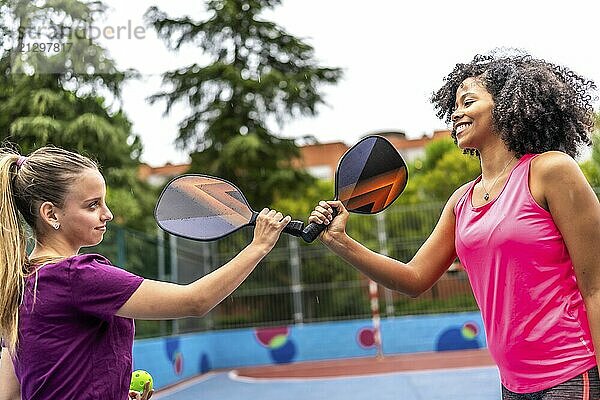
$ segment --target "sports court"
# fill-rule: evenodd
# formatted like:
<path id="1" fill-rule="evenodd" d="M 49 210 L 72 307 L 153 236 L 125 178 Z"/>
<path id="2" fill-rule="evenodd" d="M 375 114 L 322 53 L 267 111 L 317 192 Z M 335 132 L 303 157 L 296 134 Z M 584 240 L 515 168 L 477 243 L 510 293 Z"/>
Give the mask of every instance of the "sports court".
<path id="1" fill-rule="evenodd" d="M 298 400 L 303 399 L 354 400 L 372 398 L 384 400 L 389 399 L 417 400 L 426 399 L 500 400 L 500 384 L 497 370 L 485 350 L 468 350 L 437 353 L 428 353 L 391 356 L 379 359 L 373 357 L 330 361 L 308 362 L 286 365 L 241 368 L 208 373 L 155 393 L 153 398 L 165 400 L 188 400 L 201 398 L 206 400 L 229 399 L 252 399 L 277 400 L 281 399 Z"/>

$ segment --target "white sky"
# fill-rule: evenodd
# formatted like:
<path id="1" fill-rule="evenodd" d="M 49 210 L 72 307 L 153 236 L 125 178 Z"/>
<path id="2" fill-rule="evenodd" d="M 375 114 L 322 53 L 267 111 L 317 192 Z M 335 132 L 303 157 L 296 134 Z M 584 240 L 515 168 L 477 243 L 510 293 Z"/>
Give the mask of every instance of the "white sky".
<path id="1" fill-rule="evenodd" d="M 444 123 L 436 118 L 429 98 L 456 63 L 470 61 L 475 54 L 487 52 L 496 47 L 514 47 L 526 50 L 535 56 L 566 66 L 600 84 L 600 4 L 599 0 L 544 1 L 532 0 L 474 1 L 421 0 L 414 2 L 394 0 L 283 0 L 283 5 L 262 15 L 313 46 L 317 60 L 324 66 L 344 68 L 344 77 L 336 86 L 323 86 L 327 106 L 320 107 L 317 117 L 299 118 L 289 122 L 281 129 L 277 126 L 272 127 L 276 133 L 289 137 L 313 135 L 321 142 L 342 141 L 351 144 L 365 134 L 383 130 L 402 130 L 412 139 L 445 127 Z M 146 28 L 145 39 L 118 38 L 103 41 L 120 68 L 134 68 L 142 73 L 141 79 L 127 83 L 123 91 L 123 108 L 134 125 L 133 130 L 142 137 L 145 149 L 142 160 L 154 166 L 185 161 L 187 156 L 176 150 L 173 142 L 177 134 L 177 124 L 188 112 L 182 107 L 175 109 L 169 117 L 163 116 L 164 104 L 149 105 L 144 99 L 160 90 L 160 74 L 167 70 L 199 62 L 203 58 L 198 49 L 187 47 L 179 54 L 168 51 L 150 28 Z M 204 2 L 197 0 L 137 0 L 129 2 L 104 0 L 110 8 L 108 19 L 100 24 L 109 24 L 113 26 L 144 25 L 142 17 L 149 6 L 156 5 L 171 16 L 188 14 L 198 20 L 204 13 Z"/>

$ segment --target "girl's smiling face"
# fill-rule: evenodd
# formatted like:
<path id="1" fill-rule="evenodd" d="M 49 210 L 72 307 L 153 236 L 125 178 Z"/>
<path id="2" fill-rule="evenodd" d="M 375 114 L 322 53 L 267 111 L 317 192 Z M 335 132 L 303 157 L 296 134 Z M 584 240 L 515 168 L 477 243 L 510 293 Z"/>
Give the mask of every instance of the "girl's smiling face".
<path id="1" fill-rule="evenodd" d="M 101 242 L 106 229 L 106 223 L 114 218 L 105 201 L 106 191 L 105 181 L 98 170 L 85 169 L 73 182 L 66 196 L 64 206 L 56 208 L 61 228 L 55 232 L 75 248 L 93 246 Z"/>

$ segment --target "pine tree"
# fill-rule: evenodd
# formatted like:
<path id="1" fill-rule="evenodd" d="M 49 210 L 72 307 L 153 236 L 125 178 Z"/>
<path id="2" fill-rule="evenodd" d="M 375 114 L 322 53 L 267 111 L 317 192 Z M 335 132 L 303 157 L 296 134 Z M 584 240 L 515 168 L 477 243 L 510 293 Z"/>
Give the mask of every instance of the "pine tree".
<path id="1" fill-rule="evenodd" d="M 168 89 L 151 97 L 152 102 L 165 100 L 167 114 L 175 103 L 184 103 L 191 110 L 190 115 L 180 122 L 176 143 L 180 148 L 192 150 L 192 170 L 215 175 L 231 180 L 241 188 L 255 207 L 270 206 L 274 199 L 302 192 L 303 188 L 315 182 L 307 173 L 292 167 L 292 160 L 300 154 L 294 139 L 280 138 L 269 129 L 268 123 L 272 118 L 281 126 L 290 118 L 302 115 L 315 115 L 318 104 L 325 103 L 318 87 L 323 84 L 334 84 L 341 76 L 341 69 L 320 67 L 314 59 L 314 50 L 310 45 L 293 36 L 274 23 L 259 18 L 261 11 L 280 5 L 280 0 L 210 0 L 206 2 L 209 18 L 198 22 L 188 17 L 170 18 L 156 7 L 149 8 L 145 16 L 172 51 L 181 51 L 185 44 L 199 46 L 212 61 L 206 65 L 194 64 L 163 74 L 163 82 Z"/>
<path id="2" fill-rule="evenodd" d="M 104 49 L 87 35 L 88 29 L 105 9 L 102 3 L 77 0 L 42 0 L 34 2 L 27 0 L 0 0 L 0 32 L 3 36 L 0 51 L 0 141 L 7 140 L 17 145 L 24 154 L 49 143 L 85 154 L 99 161 L 107 181 L 109 198 L 116 199 L 111 205 L 118 222 L 140 229 L 153 226 L 149 189 L 137 180 L 137 170 L 142 149 L 140 138 L 132 132 L 132 124 L 120 109 L 113 111 L 102 94 L 106 94 L 115 101 L 119 99 L 121 84 L 127 78 L 133 75 L 132 71 L 119 71 Z M 44 43 L 44 51 L 33 51 L 33 44 L 40 45 Z M 48 43 L 58 47 L 47 50 Z"/>

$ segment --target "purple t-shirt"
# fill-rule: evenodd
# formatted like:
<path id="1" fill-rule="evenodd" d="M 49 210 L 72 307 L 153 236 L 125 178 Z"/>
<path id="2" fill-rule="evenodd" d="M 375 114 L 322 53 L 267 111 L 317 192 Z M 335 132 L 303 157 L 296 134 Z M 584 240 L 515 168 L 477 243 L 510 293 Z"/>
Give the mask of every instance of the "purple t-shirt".
<path id="1" fill-rule="evenodd" d="M 20 309 L 18 356 L 13 359 L 16 375 L 21 385 L 22 398 L 29 400 L 53 399 L 126 400 L 132 371 L 132 348 L 134 332 L 133 320 L 114 315 L 142 283 L 142 278 L 114 266 L 104 257 L 94 254 L 85 254 L 68 258 L 57 263 L 47 265 L 39 269 L 35 305 L 33 293 L 35 282 L 35 274 L 27 279 L 24 301 Z"/>

